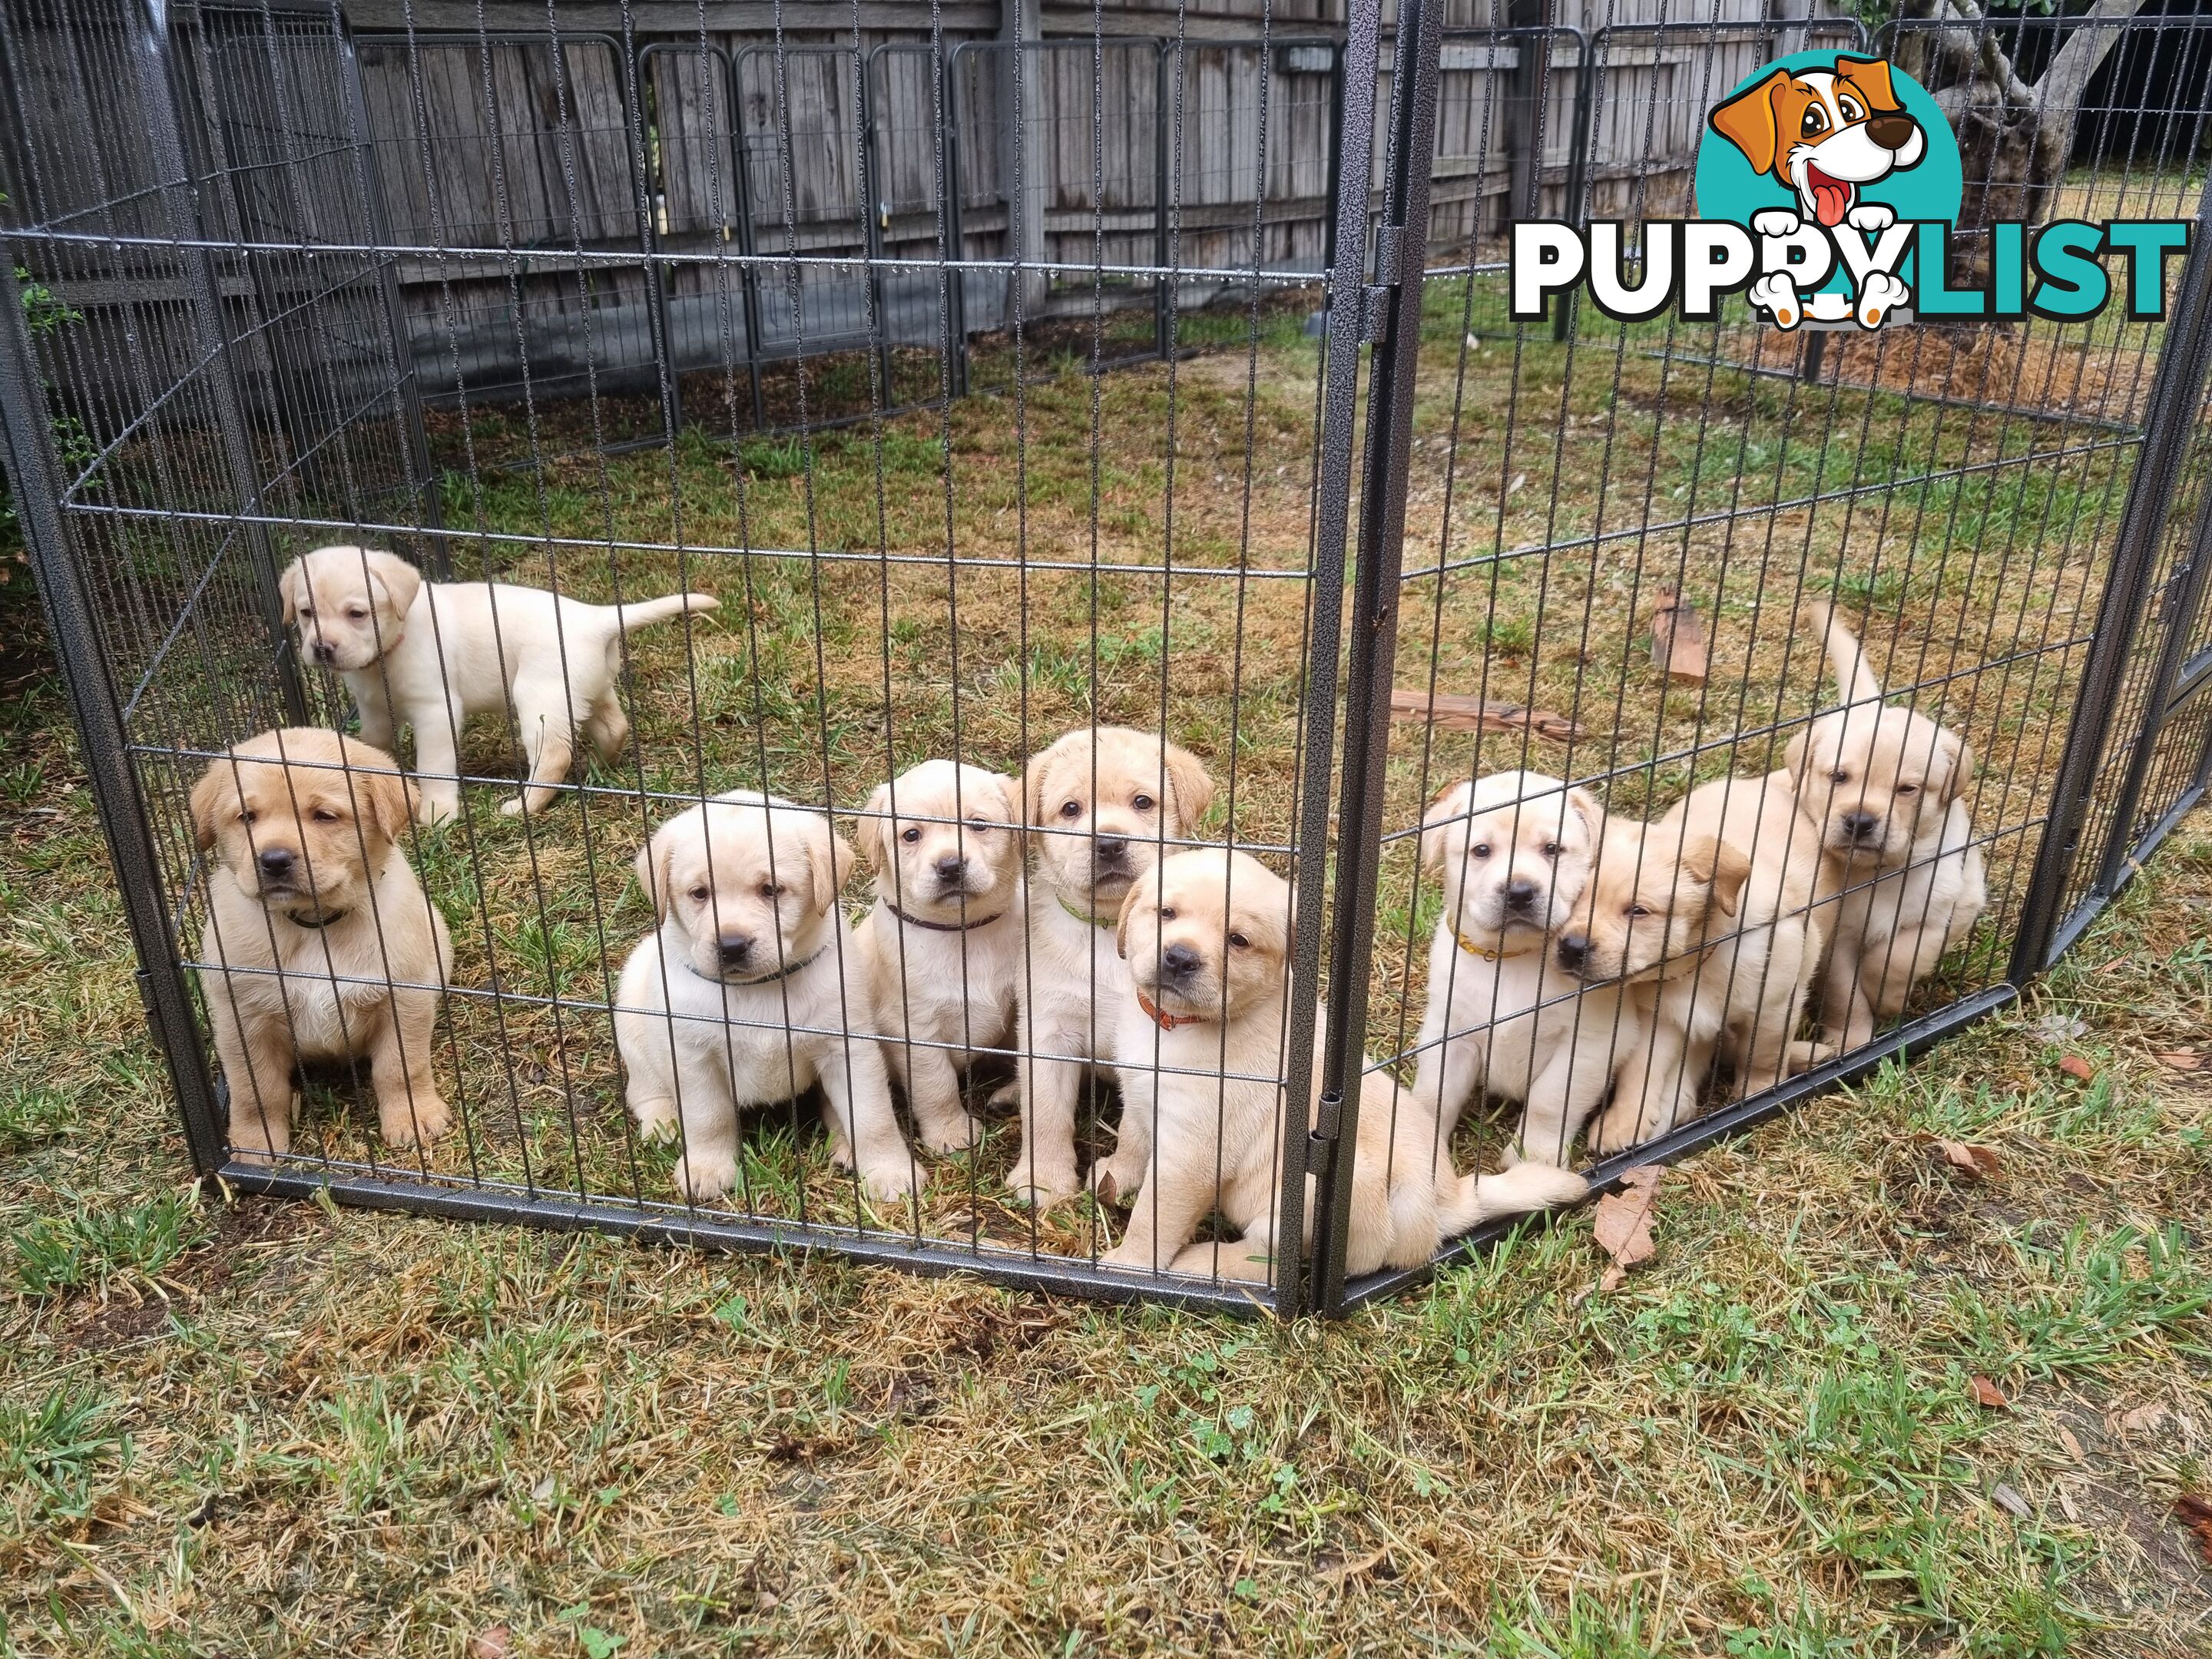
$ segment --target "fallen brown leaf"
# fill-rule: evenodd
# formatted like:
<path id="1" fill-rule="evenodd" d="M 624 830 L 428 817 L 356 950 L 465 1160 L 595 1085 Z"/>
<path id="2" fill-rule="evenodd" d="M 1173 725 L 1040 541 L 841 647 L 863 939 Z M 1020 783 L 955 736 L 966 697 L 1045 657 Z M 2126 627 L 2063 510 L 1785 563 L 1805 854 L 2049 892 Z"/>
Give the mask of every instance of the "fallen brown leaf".
<path id="1" fill-rule="evenodd" d="M 1337 1584 L 1346 1583 L 1365 1576 L 1384 1564 L 1388 1559 L 1388 1549 L 1384 1547 L 1358 1558 L 1334 1562 L 1318 1568 L 1316 1576 L 1324 1582 Z"/>
<path id="2" fill-rule="evenodd" d="M 2057 1439 L 2070 1456 L 2076 1461 L 2082 1461 L 2086 1455 L 2078 1438 L 2069 1430 L 2062 1426 L 2057 1431 Z"/>
<path id="3" fill-rule="evenodd" d="M 2033 1514 L 2032 1506 L 2015 1489 L 2004 1483 L 1997 1483 L 1990 1492 L 1991 1499 L 1996 1505 L 2019 1519 L 2029 1519 Z"/>
<path id="4" fill-rule="evenodd" d="M 2008 1398 L 2000 1388 L 1987 1377 L 1975 1374 L 1969 1380 L 1970 1393 L 1978 1404 L 1985 1407 L 2002 1409 L 2009 1407 Z"/>
<path id="5" fill-rule="evenodd" d="M 512 1632 L 507 1626 L 501 1624 L 489 1626 L 475 1633 L 467 1643 L 467 1659 L 507 1659 L 512 1650 Z"/>
<path id="6" fill-rule="evenodd" d="M 1650 623 L 1652 655 L 1655 666 L 1672 679 L 1694 684 L 1703 684 L 1709 676 L 1710 655 L 1704 625 L 1694 608 L 1681 600 L 1673 589 L 1661 589 Z"/>
<path id="7" fill-rule="evenodd" d="M 1574 740 L 1584 735 L 1584 727 L 1565 716 L 1526 706 L 1461 695 L 1396 689 L 1391 692 L 1390 708 L 1392 720 L 1430 722 L 1449 730 L 1508 732 L 1527 731 L 1560 741 Z"/>
<path id="8" fill-rule="evenodd" d="M 2171 1069 L 2184 1071 L 2195 1071 L 2203 1068 L 2207 1057 L 2201 1052 L 2185 1049 L 2160 1052 L 2154 1055 L 2158 1063 Z"/>
<path id="9" fill-rule="evenodd" d="M 1944 1160 L 1952 1169 L 1971 1180 L 1979 1180 L 1996 1176 L 2001 1166 L 2001 1157 L 1995 1148 L 1984 1145 L 1937 1139 L 1935 1144 Z"/>
<path id="10" fill-rule="evenodd" d="M 2192 1494 L 2184 1494 L 2174 1501 L 2174 1512 L 2196 1537 L 2200 1549 L 2208 1565 L 2212 1565 L 2212 1504 Z"/>
<path id="11" fill-rule="evenodd" d="M 2097 1074 L 2096 1068 L 2088 1061 L 2079 1055 L 2069 1054 L 2060 1060 L 2059 1069 L 2064 1073 L 2085 1083 L 2094 1080 Z"/>
<path id="12" fill-rule="evenodd" d="M 1594 1212 L 1593 1232 L 1596 1242 L 1612 1259 L 1601 1283 L 1601 1289 L 1610 1292 L 1622 1283 L 1628 1269 L 1649 1259 L 1656 1250 L 1652 1234 L 1654 1200 L 1664 1170 L 1656 1165 L 1643 1165 L 1622 1172 L 1620 1189 L 1601 1198 Z"/>
<path id="13" fill-rule="evenodd" d="M 2165 1420 L 2168 1414 L 2167 1407 L 2161 1403 L 2154 1401 L 2135 1408 L 2123 1414 L 2118 1419 L 2119 1427 L 2130 1432 L 2147 1431 L 2155 1428 Z"/>

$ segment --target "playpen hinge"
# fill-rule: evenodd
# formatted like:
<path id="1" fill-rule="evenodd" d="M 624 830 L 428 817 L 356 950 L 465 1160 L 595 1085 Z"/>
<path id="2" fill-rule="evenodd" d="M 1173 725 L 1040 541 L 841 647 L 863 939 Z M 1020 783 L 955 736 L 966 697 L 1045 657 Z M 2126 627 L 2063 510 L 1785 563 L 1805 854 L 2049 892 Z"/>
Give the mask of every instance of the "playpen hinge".
<path id="1" fill-rule="evenodd" d="M 1310 1132 L 1310 1141 L 1317 1147 L 1331 1146 L 1339 1139 L 1341 1120 L 1342 1094 L 1337 1091 L 1325 1091 L 1318 1097 L 1315 1122 Z"/>
<path id="2" fill-rule="evenodd" d="M 1403 227 L 1386 224 L 1376 228 L 1374 264 L 1375 280 L 1361 289 L 1360 338 L 1364 343 L 1378 343 L 1387 340 L 1389 333 L 1389 300 L 1400 283 Z"/>

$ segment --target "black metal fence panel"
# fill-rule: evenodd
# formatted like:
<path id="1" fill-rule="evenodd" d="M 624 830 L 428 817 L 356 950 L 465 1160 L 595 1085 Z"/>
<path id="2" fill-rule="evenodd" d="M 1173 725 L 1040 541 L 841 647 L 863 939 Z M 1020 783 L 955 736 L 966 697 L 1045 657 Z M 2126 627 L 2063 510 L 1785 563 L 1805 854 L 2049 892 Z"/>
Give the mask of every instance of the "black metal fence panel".
<path id="1" fill-rule="evenodd" d="M 0 334 L 8 459 L 198 1168 L 246 1188 L 734 1247 L 811 1249 L 1122 1298 L 1340 1313 L 1631 1164 L 1674 1156 L 1998 1006 L 2065 947 L 2204 789 L 2211 761 L 2212 259 L 2203 245 L 2205 112 L 2154 65 L 2184 17 L 2054 24 L 2042 73 L 2072 100 L 2027 163 L 1980 133 L 1974 28 L 1614 15 L 1545 21 L 1415 0 L 1328 17 L 1188 13 L 1158 34 L 883 30 L 595 32 L 351 33 L 339 6 L 0 0 L 0 224 L 22 294 Z M 1777 330 L 1732 301 L 1714 321 L 1614 322 L 1587 301 L 1519 321 L 1506 301 L 1512 223 L 1681 218 L 1712 106 L 1778 54 L 1834 46 L 1914 68 L 1960 125 L 1970 203 L 2024 202 L 2039 216 L 2192 218 L 2201 234 L 2166 270 L 2166 317 Z"/>

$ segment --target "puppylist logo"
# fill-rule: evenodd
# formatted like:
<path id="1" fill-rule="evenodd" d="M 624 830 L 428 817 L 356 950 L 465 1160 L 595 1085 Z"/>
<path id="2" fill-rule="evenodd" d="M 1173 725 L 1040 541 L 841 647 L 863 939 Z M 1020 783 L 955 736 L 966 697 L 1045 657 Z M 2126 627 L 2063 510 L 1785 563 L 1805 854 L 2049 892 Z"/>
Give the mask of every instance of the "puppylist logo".
<path id="1" fill-rule="evenodd" d="M 2098 314 L 2112 298 L 2116 276 L 2131 320 L 2163 319 L 2166 259 L 2185 251 L 2190 227 L 2183 221 L 2057 219 L 2037 226 L 1999 221 L 1964 239 L 1956 230 L 1964 190 L 1959 149 L 1939 106 L 1912 78 L 1885 60 L 1830 51 L 1793 53 L 1758 71 L 1711 110 L 1695 164 L 1695 220 L 1645 219 L 1638 246 L 1624 221 L 1522 221 L 1513 225 L 1509 269 L 1512 318 L 1540 320 L 1552 297 L 1586 284 L 1592 304 L 1622 322 L 1650 319 L 1673 307 L 1686 320 L 1714 320 L 1726 295 L 1742 291 L 1757 315 L 1785 331 L 1806 325 L 1876 330 L 1891 322 L 1918 319 L 2014 320 L 2031 315 L 2071 322 Z M 1974 279 L 1950 285 L 1968 267 Z"/>

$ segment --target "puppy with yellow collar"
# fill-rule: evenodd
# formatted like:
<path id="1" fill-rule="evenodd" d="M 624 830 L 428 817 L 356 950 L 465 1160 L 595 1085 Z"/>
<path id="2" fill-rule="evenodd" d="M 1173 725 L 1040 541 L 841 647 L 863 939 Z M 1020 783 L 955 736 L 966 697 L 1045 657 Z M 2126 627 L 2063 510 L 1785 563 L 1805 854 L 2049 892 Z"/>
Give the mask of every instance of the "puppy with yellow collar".
<path id="1" fill-rule="evenodd" d="M 1589 879 L 1603 825 L 1604 811 L 1589 793 L 1543 774 L 1510 772 L 1454 784 L 1435 798 L 1425 817 L 1419 850 L 1423 866 L 1443 883 L 1443 909 L 1430 952 L 1427 1006 L 1419 1035 L 1415 1099 L 1435 1115 L 1439 1133 L 1447 1139 L 1472 1100 L 1485 1092 L 1525 1105 L 1514 1154 L 1529 1161 L 1565 1165 L 1577 1131 L 1603 1099 L 1617 1059 L 1637 1046 L 1638 1026 L 1618 986 L 1585 987 L 1557 963 L 1551 936 L 1570 919 Z"/>

